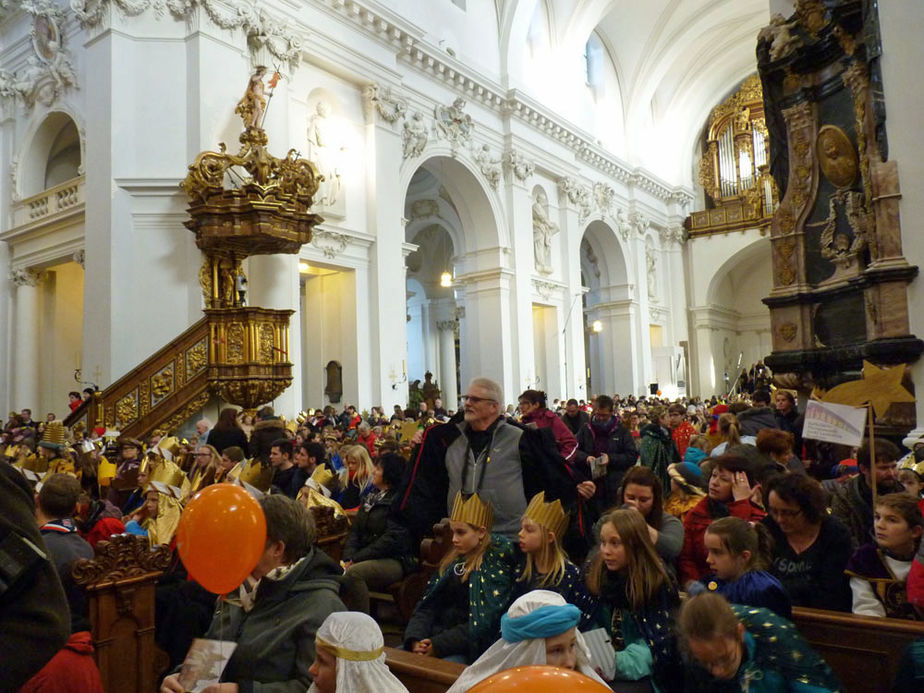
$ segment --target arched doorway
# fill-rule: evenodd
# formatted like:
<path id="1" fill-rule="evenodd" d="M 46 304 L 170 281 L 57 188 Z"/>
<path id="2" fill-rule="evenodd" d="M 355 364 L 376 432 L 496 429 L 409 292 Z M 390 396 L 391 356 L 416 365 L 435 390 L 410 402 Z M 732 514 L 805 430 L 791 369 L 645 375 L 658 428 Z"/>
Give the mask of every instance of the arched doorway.
<path id="1" fill-rule="evenodd" d="M 640 364 L 638 358 L 640 351 L 640 336 L 637 329 L 638 303 L 630 278 L 625 253 L 618 238 L 611 227 L 603 221 L 595 220 L 588 225 L 581 239 L 580 256 L 582 284 L 587 290 L 583 297 L 583 310 L 588 397 L 597 394 L 626 394 L 636 392 L 641 382 Z"/>
<path id="2" fill-rule="evenodd" d="M 505 338 L 511 328 L 510 285 L 512 272 L 504 268 L 506 242 L 497 221 L 500 217 L 496 200 L 490 197 L 472 169 L 458 159 L 438 154 L 427 159 L 415 169 L 409 180 L 405 202 L 405 241 L 419 247 L 407 257 L 408 327 L 408 382 L 423 378 L 428 370 L 433 373 L 443 394 L 444 406 L 450 409 L 457 407 L 457 395 L 471 378 L 484 375 L 500 382 L 509 394 L 512 383 L 512 341 Z"/>

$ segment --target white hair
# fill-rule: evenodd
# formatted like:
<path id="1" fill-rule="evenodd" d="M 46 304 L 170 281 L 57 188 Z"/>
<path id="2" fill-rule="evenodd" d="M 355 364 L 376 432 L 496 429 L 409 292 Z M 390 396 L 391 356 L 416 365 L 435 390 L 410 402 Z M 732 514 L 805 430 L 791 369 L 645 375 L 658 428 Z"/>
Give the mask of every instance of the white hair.
<path id="1" fill-rule="evenodd" d="M 486 391 L 488 395 L 488 399 L 493 399 L 501 408 L 504 403 L 504 398 L 502 386 L 497 382 L 485 377 L 477 377 L 470 380 L 469 388 L 477 387 Z"/>

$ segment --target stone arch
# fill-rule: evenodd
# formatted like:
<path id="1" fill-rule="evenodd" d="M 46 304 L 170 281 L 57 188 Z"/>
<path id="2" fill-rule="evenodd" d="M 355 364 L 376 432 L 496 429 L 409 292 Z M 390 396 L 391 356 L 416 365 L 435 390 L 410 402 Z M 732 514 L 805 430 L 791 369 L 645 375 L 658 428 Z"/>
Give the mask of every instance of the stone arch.
<path id="1" fill-rule="evenodd" d="M 628 255 L 619 237 L 608 223 L 602 220 L 594 220 L 587 225 L 581 240 L 580 258 L 583 279 L 590 291 L 583 298 L 584 322 L 589 329 L 584 330 L 585 360 L 589 371 L 588 394 L 636 392 L 639 381 L 639 349 L 637 305 L 635 288 L 630 279 L 630 266 L 626 259 Z M 601 330 L 597 332 L 590 328 L 596 320 L 600 322 Z"/>
<path id="2" fill-rule="evenodd" d="M 401 188 L 407 191 L 418 169 L 423 168 L 436 179 L 449 197 L 448 203 L 454 208 L 462 234 L 454 240 L 458 257 L 477 251 L 500 247 L 509 248 L 510 244 L 500 200 L 479 171 L 477 166 L 463 152 L 453 155 L 446 143 L 438 143 L 428 147 L 420 158 L 406 160 L 401 173 Z"/>
<path id="3" fill-rule="evenodd" d="M 17 160 L 14 195 L 17 199 L 27 198 L 40 193 L 46 189 L 46 174 L 48 173 L 49 161 L 60 149 L 56 153 L 55 146 L 77 144 L 76 161 L 73 169 L 76 176 L 82 175 L 85 158 L 85 146 L 83 132 L 76 119 L 72 114 L 63 110 L 49 111 L 41 120 L 34 121 L 33 126 L 27 131 Z M 62 136 L 70 132 L 75 136 L 75 141 L 71 143 L 62 141 Z"/>
<path id="4" fill-rule="evenodd" d="M 592 272 L 595 279 L 585 278 L 593 283 L 586 285 L 593 291 L 615 286 L 627 286 L 630 282 L 630 268 L 626 259 L 628 255 L 627 251 L 619 237 L 608 223 L 601 219 L 596 219 L 588 223 L 580 239 L 581 245 L 580 258 L 583 272 L 586 263 L 595 264 L 598 271 Z M 588 256 L 586 251 L 588 247 L 592 250 L 593 256 Z"/>

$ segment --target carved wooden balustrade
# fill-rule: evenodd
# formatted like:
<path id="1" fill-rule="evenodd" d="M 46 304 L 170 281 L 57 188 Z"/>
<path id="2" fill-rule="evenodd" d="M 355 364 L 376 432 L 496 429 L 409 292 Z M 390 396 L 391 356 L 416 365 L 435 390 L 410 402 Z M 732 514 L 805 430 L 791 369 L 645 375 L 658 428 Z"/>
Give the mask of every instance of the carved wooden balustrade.
<path id="1" fill-rule="evenodd" d="M 140 438 L 155 432 L 166 433 L 176 429 L 205 406 L 213 394 L 245 408 L 253 408 L 274 398 L 291 383 L 292 364 L 288 360 L 288 322 L 292 311 L 244 307 L 206 310 L 206 316 L 138 366 L 72 413 L 64 422 L 70 427 L 81 423 L 85 430 L 99 425 L 118 430 L 125 435 Z"/>
<path id="2" fill-rule="evenodd" d="M 75 563 L 72 573 L 76 582 L 87 590 L 96 660 L 100 671 L 104 690 L 114 693 L 155 693 L 157 674 L 154 615 L 156 582 L 169 565 L 171 554 L 165 546 L 150 549 L 147 538 L 133 535 L 115 535 L 108 541 L 100 541 L 96 548 L 96 557 L 92 560 L 82 559 Z"/>

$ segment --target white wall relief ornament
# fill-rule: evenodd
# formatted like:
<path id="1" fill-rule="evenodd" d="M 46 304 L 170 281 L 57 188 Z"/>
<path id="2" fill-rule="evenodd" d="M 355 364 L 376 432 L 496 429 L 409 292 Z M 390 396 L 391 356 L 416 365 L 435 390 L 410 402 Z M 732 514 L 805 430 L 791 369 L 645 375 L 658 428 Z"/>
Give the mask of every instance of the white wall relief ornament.
<path id="1" fill-rule="evenodd" d="M 489 146 L 485 144 L 480 149 L 476 149 L 473 153 L 473 158 L 479 166 L 479 169 L 493 189 L 497 189 L 500 180 L 501 172 L 501 160 L 493 157 L 491 154 Z"/>
<path id="2" fill-rule="evenodd" d="M 66 20 L 64 12 L 49 0 L 26 0 L 20 3 L 20 9 L 32 15 L 33 23 L 30 33 L 34 53 L 27 61 L 25 68 L 16 74 L 0 70 L 0 98 L 20 99 L 29 110 L 37 103 L 50 106 L 61 97 L 66 89 L 77 86 L 77 77 L 69 54 L 64 50 L 62 30 Z"/>
<path id="3" fill-rule="evenodd" d="M 404 121 L 402 134 L 403 152 L 403 158 L 420 157 L 428 141 L 428 129 L 423 119 L 423 115 L 419 112 L 415 112 L 412 116 Z"/>
<path id="4" fill-rule="evenodd" d="M 464 112 L 466 103 L 463 98 L 457 97 L 450 106 L 437 105 L 434 110 L 435 122 L 435 132 L 438 138 L 445 140 L 449 143 L 451 150 L 454 156 L 460 147 L 470 143 L 474 126 L 474 122 L 470 115 Z"/>
<path id="5" fill-rule="evenodd" d="M 70 4 L 83 28 L 96 28 L 104 22 L 108 8 L 113 7 L 128 17 L 135 17 L 150 9 L 159 17 L 169 14 L 178 20 L 188 20 L 196 8 L 202 8 L 215 25 L 226 31 L 241 29 L 245 32 L 249 49 L 254 56 L 265 50 L 278 60 L 286 62 L 293 68 L 298 65 L 301 48 L 301 39 L 291 31 L 287 22 L 276 19 L 259 8 L 260 3 L 234 2 L 222 3 L 215 0 L 70 0 Z"/>
<path id="6" fill-rule="evenodd" d="M 510 148 L 504 153 L 503 158 L 504 168 L 508 175 L 515 178 L 521 182 L 525 182 L 534 172 L 534 165 L 523 157 L 516 149 Z"/>

